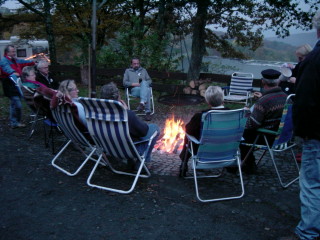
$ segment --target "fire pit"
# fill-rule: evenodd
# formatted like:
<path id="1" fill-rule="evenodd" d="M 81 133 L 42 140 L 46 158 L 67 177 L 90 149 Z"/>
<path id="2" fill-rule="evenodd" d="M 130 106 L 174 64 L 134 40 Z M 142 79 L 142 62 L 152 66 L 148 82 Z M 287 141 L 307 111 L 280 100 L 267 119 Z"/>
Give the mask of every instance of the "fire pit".
<path id="1" fill-rule="evenodd" d="M 204 102 L 204 98 L 203 97 L 198 95 L 182 94 L 178 94 L 176 95 L 167 95 L 161 96 L 158 98 L 158 102 L 162 103 L 162 104 L 178 106 L 191 105 L 195 105 Z"/>

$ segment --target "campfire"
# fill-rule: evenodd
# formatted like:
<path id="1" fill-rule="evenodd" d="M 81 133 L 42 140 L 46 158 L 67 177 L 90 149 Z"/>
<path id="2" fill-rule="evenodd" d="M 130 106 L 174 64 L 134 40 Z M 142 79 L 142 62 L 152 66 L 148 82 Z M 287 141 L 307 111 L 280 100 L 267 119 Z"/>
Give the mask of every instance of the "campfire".
<path id="1" fill-rule="evenodd" d="M 165 123 L 164 134 L 162 138 L 158 140 L 154 148 L 154 151 L 158 151 L 161 153 L 165 152 L 172 153 L 180 153 L 183 147 L 183 145 L 185 134 L 183 127 L 184 122 L 179 119 L 176 121 L 173 115 L 171 119 L 167 119 Z"/>

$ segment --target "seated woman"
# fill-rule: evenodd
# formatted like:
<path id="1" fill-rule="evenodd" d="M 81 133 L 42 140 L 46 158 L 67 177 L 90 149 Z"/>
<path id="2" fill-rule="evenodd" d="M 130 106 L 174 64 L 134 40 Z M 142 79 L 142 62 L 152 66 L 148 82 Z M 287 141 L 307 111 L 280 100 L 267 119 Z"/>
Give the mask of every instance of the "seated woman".
<path id="1" fill-rule="evenodd" d="M 205 94 L 205 99 L 210 108 L 204 111 L 196 113 L 186 125 L 185 128 L 186 133 L 193 136 L 199 140 L 200 140 L 201 135 L 202 125 L 201 119 L 204 112 L 205 113 L 211 110 L 229 110 L 229 108 L 224 107 L 224 94 L 222 89 L 218 86 L 209 86 L 206 91 Z M 185 161 L 185 164 L 191 156 L 191 155 L 186 146 L 187 142 L 188 142 L 187 137 L 185 137 L 183 150 L 181 151 L 180 156 L 181 161 L 182 159 L 182 165 Z M 193 150 L 195 154 L 198 150 L 198 146 L 194 146 Z M 184 168 L 184 173 L 180 173 L 184 176 L 188 168 Z"/>
<path id="2" fill-rule="evenodd" d="M 78 102 L 78 95 L 79 91 L 76 85 L 74 80 L 65 80 L 60 83 L 58 90 L 60 92 L 64 95 L 66 96 L 77 106 L 78 114 L 80 121 L 84 124 L 82 125 L 87 126 L 87 122 L 86 121 L 84 108 L 81 103 Z M 56 94 L 59 95 L 59 94 L 60 93 Z"/>
<path id="3" fill-rule="evenodd" d="M 36 77 L 35 70 L 33 66 L 27 66 L 23 68 L 21 77 L 22 79 L 22 85 L 28 87 L 32 89 L 35 89 L 41 86 L 45 86 L 45 85 L 37 81 L 36 82 Z"/>
<path id="4" fill-rule="evenodd" d="M 43 98 L 43 96 L 37 94 L 35 90 L 36 89 L 40 87 L 45 87 L 45 85 L 37 81 L 36 82 L 36 77 L 35 70 L 33 66 L 27 66 L 23 68 L 21 76 L 22 80 L 22 91 L 26 102 L 33 112 L 37 112 L 38 114 L 46 116 L 53 122 L 53 118 L 51 114 L 50 107 L 50 101 L 47 99 Z"/>

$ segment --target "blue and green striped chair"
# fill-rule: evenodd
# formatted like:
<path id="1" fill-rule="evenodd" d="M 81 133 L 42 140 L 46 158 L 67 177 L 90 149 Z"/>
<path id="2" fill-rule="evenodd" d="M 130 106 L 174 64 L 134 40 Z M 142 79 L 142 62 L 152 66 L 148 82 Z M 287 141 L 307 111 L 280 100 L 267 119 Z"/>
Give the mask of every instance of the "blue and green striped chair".
<path id="1" fill-rule="evenodd" d="M 202 131 L 200 140 L 198 140 L 192 136 L 187 135 L 189 142 L 188 146 L 191 153 L 191 157 L 196 194 L 198 199 L 202 202 L 210 202 L 235 199 L 241 198 L 244 194 L 244 188 L 241 167 L 241 162 L 238 148 L 242 137 L 245 125 L 247 120 L 246 115 L 246 110 L 242 109 L 235 110 L 212 110 L 203 114 L 202 117 Z M 212 175 L 198 176 L 198 170 L 203 169 L 222 169 L 231 166 L 238 166 L 241 189 L 240 195 L 238 195 L 220 198 L 204 199 L 200 196 L 198 184 L 198 178 L 207 177 L 217 177 L 222 175 Z M 194 143 L 199 145 L 198 151 L 194 153 Z"/>
<path id="2" fill-rule="evenodd" d="M 287 98 L 283 111 L 278 131 L 273 131 L 266 129 L 260 128 L 256 131 L 259 133 L 253 144 L 242 143 L 252 147 L 245 158 L 243 162 L 245 162 L 247 158 L 251 151 L 258 150 L 263 150 L 262 154 L 257 162 L 259 163 L 267 151 L 269 152 L 271 159 L 277 175 L 279 181 L 282 187 L 286 188 L 292 184 L 299 179 L 299 167 L 294 154 L 293 149 L 296 145 L 293 139 L 293 133 L 292 110 L 292 103 L 291 99 L 296 95 L 291 93 Z M 279 169 L 277 162 L 275 158 L 275 153 L 283 152 L 289 150 L 290 150 L 292 158 L 292 163 L 293 167 L 297 174 L 296 176 L 286 182 L 285 183 L 282 175 L 281 177 L 281 172 Z M 271 147 L 269 144 L 267 138 L 268 135 L 275 136 L 275 139 Z M 259 138 L 263 137 L 264 144 L 256 144 Z M 288 161 L 290 159 L 286 158 L 284 160 Z M 287 166 L 285 170 L 287 172 Z"/>
<path id="3" fill-rule="evenodd" d="M 151 175 L 145 164 L 145 158 L 151 143 L 157 132 L 149 139 L 145 141 L 148 142 L 148 147 L 141 156 L 134 145 L 143 141 L 135 142 L 132 141 L 129 131 L 127 110 L 124 107 L 121 102 L 113 100 L 80 97 L 78 102 L 82 103 L 85 109 L 87 122 L 87 126 L 91 136 L 97 145 L 99 154 L 99 158 L 88 178 L 87 183 L 90 186 L 109 191 L 125 194 L 131 193 L 134 189 L 139 178 L 142 177 L 147 178 L 151 176 Z M 92 183 L 91 179 L 97 169 L 100 162 L 105 162 L 112 172 L 123 175 L 131 176 L 133 179 L 131 186 L 126 189 L 120 189 L 117 187 L 104 186 Z M 138 169 L 136 173 L 121 171 L 115 169 L 108 160 L 108 157 L 112 157 L 120 160 L 125 159 L 134 159 L 138 164 Z M 146 173 L 141 175 L 143 168 Z"/>

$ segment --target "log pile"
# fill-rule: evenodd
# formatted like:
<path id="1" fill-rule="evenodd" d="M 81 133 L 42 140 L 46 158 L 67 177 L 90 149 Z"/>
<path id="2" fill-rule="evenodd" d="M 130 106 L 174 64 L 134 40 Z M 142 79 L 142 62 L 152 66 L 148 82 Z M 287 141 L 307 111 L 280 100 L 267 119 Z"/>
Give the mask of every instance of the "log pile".
<path id="1" fill-rule="evenodd" d="M 197 80 L 194 80 L 190 81 L 188 86 L 186 86 L 183 90 L 184 94 L 200 95 L 204 97 L 205 92 L 208 86 L 210 86 L 211 80 L 212 79 L 201 79 Z"/>

